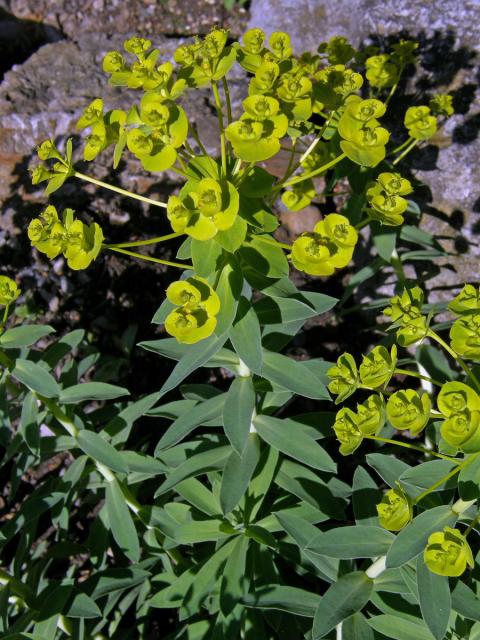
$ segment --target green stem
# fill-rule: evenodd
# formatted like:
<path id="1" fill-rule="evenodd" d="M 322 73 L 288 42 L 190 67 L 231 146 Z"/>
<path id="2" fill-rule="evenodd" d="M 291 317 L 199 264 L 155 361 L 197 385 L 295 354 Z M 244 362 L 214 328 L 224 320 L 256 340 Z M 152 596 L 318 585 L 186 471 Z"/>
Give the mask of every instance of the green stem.
<path id="1" fill-rule="evenodd" d="M 241 184 L 245 181 L 249 175 L 251 171 L 255 166 L 255 162 L 250 162 L 245 168 L 238 178 L 234 183 L 235 187 L 238 189 Z"/>
<path id="2" fill-rule="evenodd" d="M 278 185 L 275 189 L 281 188 L 293 185 L 316 176 L 326 171 L 337 164 L 345 158 L 347 154 L 343 153 L 328 163 L 308 173 L 299 176 L 288 181 L 282 185 Z"/>
<path id="3" fill-rule="evenodd" d="M 117 187 L 96 179 L 92 177 L 79 172 L 75 171 L 73 175 L 78 178 L 104 188 L 118 193 L 130 198 L 136 199 L 149 204 L 165 208 L 167 207 L 167 203 L 160 202 L 144 196 L 130 192 L 130 191 Z"/>
<path id="4" fill-rule="evenodd" d="M 198 145 L 200 149 L 205 156 L 209 155 L 203 143 L 200 138 L 195 126 L 191 125 L 190 126 L 190 131 L 192 136 Z"/>
<path id="5" fill-rule="evenodd" d="M 406 141 L 405 141 L 390 152 L 387 155 L 389 156 L 394 155 L 400 152 L 401 151 L 414 140 L 412 137 L 408 137 Z"/>
<path id="6" fill-rule="evenodd" d="M 8 317 L 9 310 L 10 304 L 6 304 L 4 311 L 3 318 L 0 324 L 0 334 L 3 333 L 4 328 L 6 324 Z"/>
<path id="7" fill-rule="evenodd" d="M 223 115 L 222 106 L 218 90 L 218 86 L 216 82 L 212 80 L 212 88 L 214 96 L 217 113 L 220 132 L 221 154 L 222 170 L 225 178 L 227 174 L 226 140 L 225 135 Z"/>
<path id="8" fill-rule="evenodd" d="M 464 534 L 465 538 L 472 530 L 475 526 L 480 520 L 480 511 L 470 523 L 467 529 L 465 530 Z"/>
<path id="9" fill-rule="evenodd" d="M 433 379 L 428 376 L 423 375 L 419 373 L 399 368 L 395 368 L 394 373 L 396 373 L 408 376 L 417 378 L 431 383 L 437 386 L 441 387 L 442 383 Z"/>
<path id="10" fill-rule="evenodd" d="M 272 238 L 267 237 L 259 235 L 255 235 L 254 238 L 265 243 L 275 246 L 280 247 L 286 250 L 291 251 L 292 247 L 291 245 L 284 243 L 282 243 Z"/>
<path id="11" fill-rule="evenodd" d="M 400 162 L 417 144 L 419 140 L 413 139 L 412 141 L 400 155 L 393 161 L 392 165 L 394 166 Z"/>
<path id="12" fill-rule="evenodd" d="M 164 236 L 156 237 L 145 240 L 134 241 L 130 242 L 119 243 L 109 244 L 103 244 L 102 247 L 106 249 L 123 248 L 143 246 L 151 245 L 179 237 L 184 234 L 179 232 L 175 232 Z"/>
<path id="13" fill-rule="evenodd" d="M 404 69 L 404 65 L 402 65 L 399 70 L 398 77 L 396 81 L 392 87 L 386 100 L 385 101 L 385 106 L 389 106 L 388 105 L 396 90 L 398 86 L 402 74 Z"/>
<path id="14" fill-rule="evenodd" d="M 326 115 L 326 122 L 323 124 L 318 133 L 313 141 L 307 148 L 300 158 L 295 164 L 294 166 L 289 168 L 285 175 L 282 179 L 282 182 L 290 177 L 304 162 L 311 154 L 314 150 L 317 145 L 320 141 L 335 112 L 333 112 L 327 117 Z M 295 142 L 295 149 L 298 139 L 298 137 Z"/>
<path id="15" fill-rule="evenodd" d="M 185 163 L 179 154 L 177 154 L 177 160 L 180 166 L 181 170 L 180 172 L 177 168 L 176 171 L 185 177 L 187 176 L 187 167 Z"/>
<path id="16" fill-rule="evenodd" d="M 67 415 L 57 404 L 54 400 L 44 397 L 38 394 L 35 394 L 40 401 L 72 437 L 76 438 L 78 434 L 78 428 L 74 423 Z"/>
<path id="17" fill-rule="evenodd" d="M 232 113 L 231 100 L 228 84 L 226 77 L 224 76 L 222 79 L 222 83 L 224 91 L 226 101 L 227 113 L 227 120 L 229 124 L 233 121 Z"/>
<path id="18" fill-rule="evenodd" d="M 452 462 L 457 462 L 455 458 L 441 454 L 422 446 L 412 444 L 372 435 L 365 435 L 364 438 L 386 443 L 422 452 L 429 455 Z"/>
<path id="19" fill-rule="evenodd" d="M 394 249 L 391 254 L 390 263 L 393 269 L 398 280 L 400 285 L 404 285 L 407 279 L 405 273 L 402 261 L 398 255 L 396 249 Z"/>
<path id="20" fill-rule="evenodd" d="M 480 382 L 473 372 L 472 372 L 468 366 L 458 354 L 436 333 L 432 329 L 428 329 L 427 333 L 426 335 L 437 342 L 441 346 L 455 359 L 458 364 L 472 381 L 480 391 Z"/>
<path id="21" fill-rule="evenodd" d="M 364 220 L 355 225 L 355 229 L 359 230 L 363 228 L 371 222 L 371 220 L 370 216 L 366 216 L 368 217 Z"/>
<path id="22" fill-rule="evenodd" d="M 193 265 L 173 262 L 164 260 L 150 256 L 134 252 L 129 251 L 121 248 L 117 248 L 107 247 L 112 251 L 120 253 L 139 259 L 152 262 L 163 265 L 170 266 L 182 269 L 193 269 Z"/>
<path id="23" fill-rule="evenodd" d="M 475 454 L 465 459 L 461 462 L 457 463 L 457 467 L 440 479 L 418 496 L 414 499 L 414 504 L 416 504 L 433 491 L 439 487 L 453 477 L 472 462 L 479 454 Z"/>

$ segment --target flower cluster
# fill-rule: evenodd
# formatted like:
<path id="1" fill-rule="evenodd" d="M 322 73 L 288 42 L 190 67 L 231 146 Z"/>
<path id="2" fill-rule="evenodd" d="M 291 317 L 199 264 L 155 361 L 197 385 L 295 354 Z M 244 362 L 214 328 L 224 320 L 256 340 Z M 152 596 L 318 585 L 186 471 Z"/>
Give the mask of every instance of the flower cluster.
<path id="1" fill-rule="evenodd" d="M 404 120 L 404 124 L 408 131 L 410 137 L 416 140 L 426 140 L 432 137 L 437 132 L 437 118 L 431 113 L 431 109 L 426 106 L 419 106 L 417 107 L 411 107 L 407 109 Z"/>
<path id="2" fill-rule="evenodd" d="M 230 182 L 226 181 L 220 182 L 212 178 L 205 178 L 197 182 L 191 181 L 189 185 L 189 189 L 184 191 L 180 196 L 171 196 L 168 201 L 167 210 L 167 215 L 174 231 L 184 233 L 198 240 L 210 240 L 220 231 L 228 230 L 234 224 L 239 208 L 239 197 L 238 192 Z"/>
<path id="3" fill-rule="evenodd" d="M 81 270 L 87 268 L 97 257 L 101 250 L 104 237 L 101 227 L 96 223 L 87 225 L 74 216 L 74 210 L 66 208 L 61 220 L 54 205 L 49 205 L 38 217 L 30 222 L 28 229 L 28 236 L 33 247 L 51 259 L 63 254 L 69 267 L 75 270 Z"/>
<path id="4" fill-rule="evenodd" d="M 441 424 L 441 436 L 451 447 L 468 453 L 480 451 L 480 398 L 474 389 L 461 382 L 453 381 L 443 384 L 437 399 L 438 409 L 445 419 Z"/>
<path id="5" fill-rule="evenodd" d="M 371 208 L 368 213 L 372 219 L 377 220 L 382 224 L 392 226 L 397 226 L 404 223 L 403 214 L 408 206 L 408 201 L 403 196 L 410 194 L 413 190 L 410 181 L 402 177 L 397 173 L 383 172 L 378 175 L 375 182 L 368 187 L 366 194 L 367 200 Z"/>
<path id="6" fill-rule="evenodd" d="M 292 262 L 297 269 L 312 275 L 332 275 L 334 271 L 347 265 L 351 260 L 358 237 L 357 232 L 345 216 L 333 213 L 328 215 L 322 220 L 316 224 L 312 232 L 303 233 L 293 243 L 291 256 Z"/>
<path id="7" fill-rule="evenodd" d="M 427 335 L 428 327 L 427 319 L 423 315 L 422 308 L 424 297 L 423 291 L 417 286 L 410 288 L 405 288 L 401 295 L 394 296 L 390 301 L 390 306 L 384 310 L 384 314 L 391 318 L 393 326 L 397 328 L 396 334 L 398 342 L 401 346 L 408 346 L 420 341 Z"/>
<path id="8" fill-rule="evenodd" d="M 385 114 L 386 108 L 384 104 L 378 100 L 374 99 L 362 100 L 358 95 L 352 95 L 347 98 L 345 102 L 346 107 L 338 123 L 338 131 L 342 139 L 339 146 L 349 159 L 358 164 L 369 167 L 375 167 L 385 158 L 386 148 L 390 135 L 386 129 L 380 126 L 378 118 Z"/>
<path id="9" fill-rule="evenodd" d="M 275 98 L 263 95 L 251 95 L 243 101 L 244 113 L 239 120 L 231 123 L 226 129 L 225 135 L 232 144 L 234 152 L 237 157 L 247 162 L 257 162 L 265 160 L 276 154 L 280 148 L 280 140 L 286 133 L 288 126 L 287 116 L 283 113 L 279 113 L 280 104 Z"/>
<path id="10" fill-rule="evenodd" d="M 467 566 L 473 568 L 474 562 L 472 551 L 464 536 L 456 529 L 450 527 L 446 527 L 441 531 L 435 532 L 429 536 L 427 545 L 424 551 L 424 561 L 428 568 L 434 573 L 442 576 L 457 577 L 463 574 Z"/>
<path id="11" fill-rule="evenodd" d="M 215 329 L 217 322 L 216 317 L 220 310 L 220 299 L 209 283 L 203 278 L 196 276 L 171 283 L 166 291 L 167 300 L 177 307 L 169 313 L 165 321 L 165 330 L 179 341 L 186 344 L 193 344 L 211 335 Z"/>
<path id="12" fill-rule="evenodd" d="M 455 352 L 468 359 L 475 360 L 480 360 L 480 291 L 472 285 L 466 285 L 458 296 L 449 304 L 450 311 L 459 316 L 452 325 L 450 332 L 451 345 Z"/>
<path id="13" fill-rule="evenodd" d="M 7 276 L 0 275 L 0 306 L 4 306 L 7 307 L 11 304 L 17 299 L 20 294 L 20 290 L 16 282 Z"/>

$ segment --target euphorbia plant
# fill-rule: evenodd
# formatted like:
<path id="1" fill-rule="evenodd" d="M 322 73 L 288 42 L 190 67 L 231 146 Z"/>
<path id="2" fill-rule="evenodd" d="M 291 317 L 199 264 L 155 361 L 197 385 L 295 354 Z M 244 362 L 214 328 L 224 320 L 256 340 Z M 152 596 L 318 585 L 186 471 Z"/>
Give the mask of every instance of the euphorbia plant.
<path id="1" fill-rule="evenodd" d="M 169 638 L 352 638 L 444 637 L 453 605 L 451 631 L 461 618 L 478 619 L 455 593 L 477 596 L 463 581 L 452 582 L 453 604 L 447 577 L 457 578 L 472 562 L 469 537 L 476 524 L 478 421 L 477 375 L 463 359 L 478 357 L 478 290 L 467 286 L 450 307 L 459 316 L 451 330 L 451 346 L 435 331 L 420 288 L 408 288 L 392 298 L 388 311 L 401 349 L 430 340 L 443 346 L 469 378 L 449 367 L 437 398 L 430 387 L 392 389 L 400 374 L 436 386 L 435 373 L 403 368 L 396 345 L 377 344 L 358 366 L 352 354 L 341 354 L 336 365 L 319 359 L 299 361 L 280 353 L 309 319 L 335 307 L 336 299 L 311 289 L 300 291 L 289 277 L 291 267 L 315 277 L 330 276 L 349 265 L 368 225 L 379 255 L 372 272 L 390 263 L 403 282 L 404 241 L 438 249 L 430 236 L 403 221 L 415 212 L 411 183 L 396 168 L 404 156 L 435 133 L 441 118 L 452 114 L 448 96 L 434 96 L 429 105 L 412 106 L 403 115 L 407 138 L 394 148 L 384 122 L 403 69 L 414 60 L 415 43 L 399 42 L 390 53 L 358 52 L 341 37 L 321 44 L 317 54 L 294 54 L 288 33 L 275 33 L 267 40 L 260 28 L 248 31 L 240 43 L 229 43 L 227 31 L 215 29 L 204 38 L 178 48 L 172 61 L 164 61 L 148 39 L 132 38 L 124 42 L 125 53 L 110 51 L 102 63 L 113 85 L 141 92 L 130 110 L 110 109 L 97 97 L 80 117 L 78 128 L 88 130 L 82 157 L 89 163 L 101 152 L 112 152 L 115 168 L 124 153 L 133 153 L 148 172 L 174 171 L 185 179 L 182 188 L 165 203 L 103 182 L 75 169 L 70 141 L 62 154 L 51 139 L 39 146 L 40 166 L 33 170 L 34 183 L 47 181 L 47 194 L 76 177 L 144 202 L 171 223 L 172 234 L 114 244 L 105 242 L 100 220 L 87 225 L 70 208 L 60 213 L 50 205 L 29 226 L 29 236 L 36 249 L 51 259 L 62 254 L 72 269 L 84 269 L 108 250 L 182 271 L 152 320 L 173 337 L 143 342 L 142 347 L 178 362 L 159 392 L 130 406 L 110 406 L 113 416 L 99 435 L 82 410 L 61 406 L 73 398 L 102 400 L 99 388 L 63 390 L 49 373 L 50 394 L 20 367 L 8 353 L 2 361 L 7 371 L 43 408 L 39 418 L 67 430 L 69 441 L 56 440 L 56 446 L 71 449 L 90 467 L 70 480 L 79 491 L 93 491 L 104 536 L 87 558 L 88 583 L 73 587 L 74 567 L 66 582 L 43 567 L 35 570 L 49 588 L 69 586 L 69 595 L 58 609 L 53 632 L 85 639 L 97 633 L 118 634 L 129 607 L 136 607 L 136 620 L 127 637 L 147 637 L 147 622 L 157 608 L 178 608 L 178 628 Z M 429 460 L 415 467 L 377 452 L 367 462 L 391 488 L 386 492 L 362 465 L 357 466 L 351 485 L 320 441 L 336 434 L 342 455 L 353 454 L 367 440 L 425 456 Z M 218 119 L 220 157 L 208 156 L 201 135 L 182 106 L 183 94 L 203 87 L 210 88 Z M 279 201 L 292 212 L 331 197 L 337 206 L 289 245 L 276 239 Z M 125 446 L 133 420 L 144 414 L 170 423 L 154 441 L 134 452 Z M 15 571 L 4 578 L 34 611 L 31 619 L 20 616 L 22 631 L 45 632 L 37 612 L 39 590 L 22 596 Z M 248 89 L 238 114 L 231 104 L 228 75 L 234 64 L 240 64 L 248 76 Z M 228 386 L 182 385 L 186 377 L 200 367 L 223 368 Z M 135 248 L 182 240 L 175 261 L 137 252 Z M 312 412 L 281 417 L 296 395 L 321 403 Z M 275 177 L 264 163 L 281 151 L 288 152 L 284 175 Z M 328 387 L 339 403 L 366 391 L 359 404 L 332 412 Z M 119 563 L 128 569 L 116 590 L 108 572 Z M 179 389 L 182 398 L 158 404 L 165 393 Z M 81 594 L 89 614 L 79 615 Z M 442 616 L 435 615 L 435 603 L 441 603 Z M 401 594 L 395 604 L 387 594 Z M 52 370 L 48 360 L 39 368 Z"/>

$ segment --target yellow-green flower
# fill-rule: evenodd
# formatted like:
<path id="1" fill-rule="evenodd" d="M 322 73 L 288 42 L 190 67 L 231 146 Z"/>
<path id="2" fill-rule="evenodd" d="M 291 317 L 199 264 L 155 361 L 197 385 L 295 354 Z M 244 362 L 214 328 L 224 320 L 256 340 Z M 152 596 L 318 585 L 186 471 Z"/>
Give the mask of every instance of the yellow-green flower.
<path id="1" fill-rule="evenodd" d="M 327 374 L 331 381 L 328 386 L 329 391 L 338 396 L 336 400 L 336 404 L 342 402 L 357 390 L 359 383 L 359 379 L 358 372 L 355 361 L 352 355 L 348 353 L 344 353 L 337 359 L 337 363 L 328 370 Z"/>
<path id="2" fill-rule="evenodd" d="M 178 306 L 170 312 L 165 321 L 165 328 L 168 333 L 173 336 L 181 343 L 192 344 L 206 338 L 212 334 L 217 324 L 216 316 L 220 309 L 220 301 L 217 294 L 205 279 L 196 276 L 172 283 L 166 290 L 167 299 L 173 304 Z"/>
<path id="3" fill-rule="evenodd" d="M 238 121 L 233 122 L 226 127 L 225 135 L 232 145 L 235 153 L 238 157 L 247 162 L 257 162 L 268 159 L 277 153 L 280 148 L 280 140 L 286 133 L 288 126 L 288 120 L 285 114 L 279 112 L 280 105 L 277 99 L 260 94 L 251 95 L 242 102 L 245 112 Z"/>
<path id="4" fill-rule="evenodd" d="M 411 193 L 412 189 L 411 184 L 408 180 L 395 173 L 385 172 L 377 176 L 377 181 L 370 186 L 367 190 L 366 196 L 371 208 L 369 212 L 370 217 L 378 221 L 382 224 L 393 226 L 397 226 L 403 223 L 403 214 L 408 206 L 408 201 L 401 196 Z"/>
<path id="5" fill-rule="evenodd" d="M 467 566 L 473 568 L 474 562 L 472 551 L 465 537 L 456 529 L 445 527 L 442 531 L 431 534 L 424 552 L 424 561 L 431 572 L 442 576 L 453 577 L 457 577 L 463 574 Z"/>
<path id="6" fill-rule="evenodd" d="M 480 288 L 474 286 L 466 283 L 460 292 L 448 305 L 449 310 L 457 315 L 461 315 L 465 313 L 469 313 L 473 311 L 480 311 Z"/>
<path id="7" fill-rule="evenodd" d="M 340 443 L 340 448 L 339 450 L 342 455 L 350 455 L 359 447 L 363 439 L 363 435 L 356 424 L 357 420 L 356 415 L 351 409 L 344 407 L 338 411 L 333 428 L 335 432 L 337 439 Z"/>
<path id="8" fill-rule="evenodd" d="M 391 317 L 392 321 L 397 328 L 397 339 L 400 345 L 404 346 L 408 346 L 420 341 L 426 336 L 428 329 L 427 319 L 422 315 L 423 293 L 419 287 L 414 287 L 409 289 L 405 289 L 400 296 L 395 296 L 390 299 L 390 306 L 384 309 L 384 314 Z"/>
<path id="9" fill-rule="evenodd" d="M 397 347 L 393 345 L 390 352 L 383 346 L 379 345 L 372 350 L 369 354 L 363 356 L 363 359 L 359 369 L 361 382 L 367 387 L 376 388 L 387 385 L 395 370 L 397 359 Z"/>
<path id="10" fill-rule="evenodd" d="M 31 221 L 28 230 L 28 235 L 32 246 L 52 259 L 63 253 L 69 267 L 75 270 L 81 270 L 87 268 L 90 264 L 100 253 L 104 236 L 101 228 L 96 222 L 86 226 L 81 220 L 74 218 L 74 210 L 66 209 L 63 213 L 62 220 L 59 219 L 56 208 L 50 205 L 41 213 L 39 217 Z"/>
<path id="11" fill-rule="evenodd" d="M 340 107 L 347 97 L 362 87 L 363 83 L 363 77 L 359 74 L 347 68 L 342 64 L 337 64 L 319 70 L 315 75 L 315 81 L 313 85 L 313 95 L 315 102 L 315 110 L 320 111 L 325 107 L 332 109 Z"/>
<path id="12" fill-rule="evenodd" d="M 429 101 L 429 106 L 433 114 L 437 116 L 442 115 L 447 118 L 451 117 L 454 113 L 453 101 L 453 97 L 448 94 L 437 94 Z"/>
<path id="13" fill-rule="evenodd" d="M 332 275 L 336 269 L 344 267 L 351 261 L 354 249 L 358 239 L 358 233 L 346 217 L 339 214 L 328 214 L 324 219 L 316 224 L 312 232 L 302 234 L 293 243 L 291 256 L 292 262 L 297 269 L 313 275 Z"/>
<path id="14" fill-rule="evenodd" d="M 404 492 L 400 485 L 391 489 L 385 493 L 381 501 L 376 507 L 380 525 L 384 528 L 391 531 L 398 531 L 405 527 L 413 518 L 413 505 L 411 500 L 408 495 Z"/>
<path id="15" fill-rule="evenodd" d="M 291 40 L 289 35 L 285 32 L 273 32 L 269 39 L 269 44 L 274 55 L 277 59 L 282 60 L 288 58 L 292 55 L 293 51 L 291 44 Z"/>
<path id="16" fill-rule="evenodd" d="M 387 130 L 381 127 L 377 118 L 382 116 L 385 112 L 386 108 L 383 103 L 375 99 L 362 100 L 359 96 L 351 95 L 345 101 L 346 107 L 338 123 L 338 131 L 342 139 L 339 146 L 349 159 L 362 166 L 374 167 L 385 158 L 386 152 L 385 146 L 389 139 L 390 134 Z"/>
<path id="17" fill-rule="evenodd" d="M 211 178 L 204 178 L 197 183 L 184 198 L 172 195 L 169 199 L 167 205 L 167 215 L 175 232 L 185 233 L 198 240 L 208 240 L 212 238 L 220 231 L 228 230 L 234 224 L 239 208 L 239 194 L 235 187 L 229 182 L 225 181 L 221 183 Z"/>
<path id="18" fill-rule="evenodd" d="M 386 410 L 388 419 L 394 428 L 401 430 L 409 430 L 412 435 L 417 435 L 428 423 L 432 406 L 430 398 L 428 394 L 424 392 L 419 393 L 414 390 L 408 389 L 395 392 L 388 398 Z"/>
<path id="19" fill-rule="evenodd" d="M 437 118 L 431 114 L 430 108 L 426 106 L 419 106 L 417 107 L 411 107 L 407 109 L 404 120 L 405 127 L 406 127 L 410 136 L 411 137 L 417 140 L 425 140 L 431 138 L 435 133 L 437 129 Z"/>
<path id="20" fill-rule="evenodd" d="M 454 381 L 450 381 L 443 384 L 437 399 L 437 404 L 440 412 L 447 418 L 462 412 L 467 409 L 474 411 L 480 411 L 480 398 L 474 389 L 463 383 Z"/>
<path id="21" fill-rule="evenodd" d="M 470 453 L 480 450 L 480 397 L 472 388 L 460 382 L 451 381 L 444 384 L 441 389 L 437 401 L 438 407 L 445 419 L 441 427 L 441 434 L 443 439 L 452 446 L 465 452 Z"/>
<path id="22" fill-rule="evenodd" d="M 13 303 L 17 299 L 21 292 L 18 286 L 15 281 L 10 278 L 6 276 L 0 275 L 0 306 L 7 306 Z"/>
<path id="23" fill-rule="evenodd" d="M 65 247 L 63 251 L 67 264 L 71 269 L 78 270 L 86 269 L 99 255 L 104 237 L 101 227 L 97 223 L 85 224 L 81 221 L 72 219 L 71 221 L 67 218 L 65 221 Z"/>
<path id="24" fill-rule="evenodd" d="M 363 435 L 375 435 L 379 433 L 385 424 L 385 407 L 383 399 L 380 395 L 370 395 L 365 402 L 357 404 L 356 424 Z"/>
<path id="25" fill-rule="evenodd" d="M 468 359 L 476 360 L 480 359 L 480 312 L 478 313 L 466 314 L 456 320 L 453 324 L 449 332 L 452 348 L 456 353 Z"/>
<path id="26" fill-rule="evenodd" d="M 391 57 L 387 54 L 382 54 L 375 56 L 368 57 L 365 63 L 366 67 L 366 76 L 369 81 L 371 86 L 377 88 L 381 88 L 392 87 L 398 79 L 398 67 L 391 61 Z"/>

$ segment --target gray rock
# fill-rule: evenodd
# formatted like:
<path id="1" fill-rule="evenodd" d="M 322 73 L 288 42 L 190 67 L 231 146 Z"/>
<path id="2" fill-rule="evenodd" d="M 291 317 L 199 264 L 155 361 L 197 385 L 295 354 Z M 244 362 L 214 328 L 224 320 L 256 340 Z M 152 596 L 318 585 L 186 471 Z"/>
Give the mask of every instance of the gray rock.
<path id="1" fill-rule="evenodd" d="M 205 0 L 201 2 L 193 2 L 189 0 L 127 0 L 7 0 L 3 0 L 6 9 L 20 18 L 39 21 L 58 29 L 69 38 L 76 39 L 81 33 L 101 32 L 109 35 L 133 33 L 154 37 L 160 34 L 187 35 L 208 32 L 213 25 L 221 24 L 230 27 L 235 33 L 239 33 L 246 18 L 246 11 L 238 5 L 229 13 L 225 8 L 223 0 Z"/>

